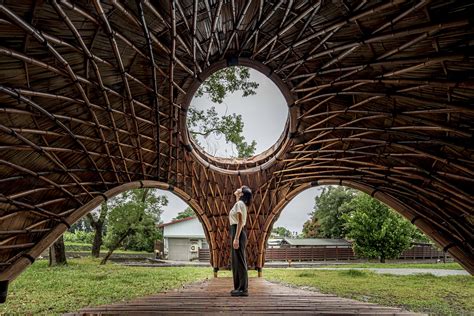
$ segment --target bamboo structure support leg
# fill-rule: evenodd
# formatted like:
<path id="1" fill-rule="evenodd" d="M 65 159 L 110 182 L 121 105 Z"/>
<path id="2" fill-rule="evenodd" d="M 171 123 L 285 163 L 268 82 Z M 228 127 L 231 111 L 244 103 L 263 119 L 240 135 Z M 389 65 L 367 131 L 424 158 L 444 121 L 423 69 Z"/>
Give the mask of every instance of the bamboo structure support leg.
<path id="1" fill-rule="evenodd" d="M 5 303 L 7 297 L 8 291 L 8 285 L 9 281 L 7 280 L 2 280 L 4 281 L 0 281 L 0 303 Z"/>

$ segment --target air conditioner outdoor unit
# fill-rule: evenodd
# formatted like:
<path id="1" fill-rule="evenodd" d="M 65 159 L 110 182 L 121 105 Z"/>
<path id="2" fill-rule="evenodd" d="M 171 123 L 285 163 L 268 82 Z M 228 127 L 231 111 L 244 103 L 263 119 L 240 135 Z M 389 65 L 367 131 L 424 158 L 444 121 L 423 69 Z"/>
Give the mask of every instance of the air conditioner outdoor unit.
<path id="1" fill-rule="evenodd" d="M 196 244 L 190 246 L 190 251 L 193 252 L 197 252 L 198 250 L 198 245 L 194 245 Z"/>

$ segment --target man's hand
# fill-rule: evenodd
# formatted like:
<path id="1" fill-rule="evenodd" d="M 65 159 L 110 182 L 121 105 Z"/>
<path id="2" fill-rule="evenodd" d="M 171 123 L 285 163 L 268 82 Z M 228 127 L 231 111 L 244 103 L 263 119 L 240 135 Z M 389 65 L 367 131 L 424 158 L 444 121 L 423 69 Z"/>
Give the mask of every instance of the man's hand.
<path id="1" fill-rule="evenodd" d="M 239 240 L 234 239 L 233 244 L 234 249 L 238 249 L 239 247 Z"/>

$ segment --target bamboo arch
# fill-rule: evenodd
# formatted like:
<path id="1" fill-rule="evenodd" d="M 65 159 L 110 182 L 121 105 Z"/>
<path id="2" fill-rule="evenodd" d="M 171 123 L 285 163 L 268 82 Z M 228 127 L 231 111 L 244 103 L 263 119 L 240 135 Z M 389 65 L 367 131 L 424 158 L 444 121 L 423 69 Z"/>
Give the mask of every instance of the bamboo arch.
<path id="1" fill-rule="evenodd" d="M 263 267 L 265 263 L 265 258 L 266 242 L 270 236 L 273 225 L 289 202 L 299 194 L 309 188 L 324 185 L 336 185 L 349 187 L 360 191 L 370 195 L 392 208 L 414 224 L 424 233 L 432 238 L 445 252 L 449 249 L 454 258 L 468 271 L 472 271 L 474 267 L 471 262 L 467 262 L 462 260 L 465 255 L 461 249 L 450 240 L 436 232 L 432 227 L 429 222 L 417 215 L 415 211 L 409 206 L 399 201 L 394 197 L 388 194 L 382 192 L 373 187 L 350 181 L 340 180 L 321 180 L 303 184 L 288 193 L 286 197 L 275 207 L 265 223 L 263 230 L 265 238 L 260 240 L 259 247 L 258 266 Z"/>
<path id="2" fill-rule="evenodd" d="M 215 239 L 209 238 L 210 225 L 205 213 L 200 207 L 198 203 L 194 200 L 185 192 L 166 183 L 148 180 L 136 181 L 118 186 L 97 196 L 68 216 L 62 224 L 57 226 L 52 230 L 38 243 L 33 247 L 19 260 L 17 265 L 10 269 L 2 270 L 2 279 L 13 280 L 28 266 L 33 263 L 31 258 L 36 258 L 42 253 L 62 235 L 66 232 L 68 228 L 80 219 L 96 208 L 102 203 L 128 190 L 146 188 L 154 188 L 169 191 L 173 193 L 191 206 L 194 210 L 205 231 L 206 237 L 209 242 L 211 249 L 215 248 Z"/>

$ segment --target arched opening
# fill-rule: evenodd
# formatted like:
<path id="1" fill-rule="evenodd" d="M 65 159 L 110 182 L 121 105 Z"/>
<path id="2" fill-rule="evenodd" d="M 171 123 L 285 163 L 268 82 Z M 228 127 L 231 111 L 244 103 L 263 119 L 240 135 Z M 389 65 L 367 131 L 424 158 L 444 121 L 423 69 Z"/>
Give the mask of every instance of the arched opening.
<path id="1" fill-rule="evenodd" d="M 145 180 L 143 181 L 137 181 L 118 186 L 97 196 L 81 207 L 64 219 L 64 222 L 56 226 L 43 238 L 29 250 L 27 254 L 18 259 L 15 264 L 4 270 L 0 275 L 0 279 L 12 281 L 25 269 L 34 262 L 30 258 L 37 258 L 52 244 L 67 231 L 68 227 L 75 223 L 102 204 L 103 202 L 113 198 L 126 191 L 134 189 L 141 189 L 146 188 L 157 189 L 170 192 L 184 201 L 194 210 L 197 218 L 202 225 L 206 239 L 212 249 L 213 240 L 209 237 L 209 233 L 211 225 L 206 215 L 197 202 L 192 199 L 187 193 L 180 189 L 165 183 L 156 181 Z M 211 251 L 211 262 L 213 254 Z"/>
<path id="2" fill-rule="evenodd" d="M 261 268 L 265 261 L 264 253 L 271 235 L 272 227 L 281 225 L 282 221 L 279 221 L 280 216 L 287 206 L 291 204 L 295 197 L 305 191 L 309 192 L 320 185 L 332 185 L 348 187 L 367 194 L 391 208 L 413 224 L 423 233 L 431 239 L 440 252 L 447 252 L 468 271 L 472 271 L 472 266 L 470 266 L 469 261 L 465 259 L 465 253 L 449 239 L 449 236 L 443 235 L 427 220 L 416 215 L 417 214 L 412 207 L 401 202 L 391 195 L 381 192 L 369 186 L 347 181 L 322 180 L 315 182 L 307 183 L 300 186 L 287 194 L 286 198 L 280 201 L 276 207 L 277 211 L 272 213 L 269 217 L 265 225 L 266 236 L 260 242 L 260 255 L 258 261 Z"/>
<path id="3" fill-rule="evenodd" d="M 105 255 L 109 261 L 123 262 L 146 265 L 151 264 L 172 264 L 168 261 L 177 261 L 182 262 L 203 260 L 209 265 L 209 244 L 205 229 L 199 219 L 195 210 L 185 201 L 172 191 L 159 189 L 142 188 L 125 191 L 106 201 L 70 227 L 64 234 L 65 255 L 69 258 L 88 257 L 104 258 Z M 128 228 L 134 226 L 133 230 L 129 231 Z M 202 249 L 206 249 L 204 257 Z M 43 257 L 48 256 L 47 252 Z"/>
<path id="4" fill-rule="evenodd" d="M 287 230 L 285 235 L 288 237 L 295 238 L 301 237 L 304 222 L 308 220 L 309 214 L 313 210 L 315 197 L 319 195 L 322 187 L 311 187 L 294 196 L 283 209 L 275 218 L 272 231 L 278 227 L 283 227 Z"/>

